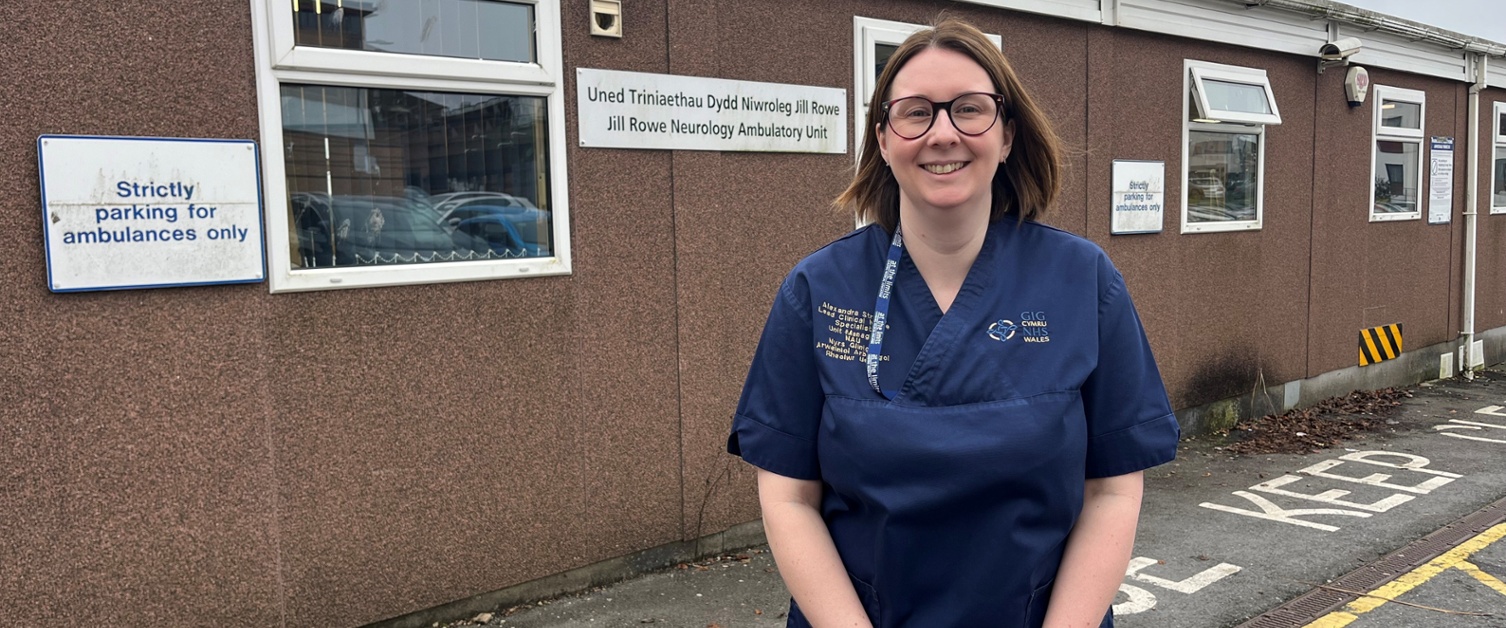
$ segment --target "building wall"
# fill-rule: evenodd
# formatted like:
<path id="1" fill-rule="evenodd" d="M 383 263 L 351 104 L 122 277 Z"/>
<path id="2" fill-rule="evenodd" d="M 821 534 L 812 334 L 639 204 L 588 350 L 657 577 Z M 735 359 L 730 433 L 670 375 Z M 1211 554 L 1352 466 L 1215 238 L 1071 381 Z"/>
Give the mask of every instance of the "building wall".
<path id="1" fill-rule="evenodd" d="M 1 74 L 0 197 L 0 358 L 6 366 L 0 381 L 0 605 L 16 625 L 70 625 L 79 617 L 107 625 L 331 626 L 373 622 L 680 540 L 694 539 L 758 517 L 749 467 L 723 453 L 728 421 L 776 286 L 796 260 L 852 227 L 851 219 L 828 210 L 850 175 L 853 156 L 579 149 L 572 69 L 584 67 L 852 88 L 852 15 L 924 24 L 938 5 L 917 0 L 837 0 L 791 21 L 779 1 L 630 3 L 621 40 L 588 37 L 586 3 L 562 2 L 573 272 L 570 276 L 269 295 L 264 284 L 56 295 L 47 291 L 35 139 L 43 133 L 258 139 L 249 3 L 227 0 L 193 13 L 119 3 L 0 5 Z M 1369 106 L 1351 111 L 1342 100 L 1341 71 L 1315 75 L 1311 59 L 947 2 L 947 10 L 1003 37 L 1006 52 L 1071 147 L 1065 190 L 1050 222 L 1102 243 L 1129 281 L 1178 408 L 1353 365 L 1359 327 L 1402 321 L 1411 347 L 1448 341 L 1458 332 L 1462 175 L 1451 224 L 1368 223 Z M 1255 232 L 1179 235 L 1183 58 L 1268 70 L 1285 122 L 1266 131 L 1265 228 Z M 1165 160 L 1168 186 L 1165 232 L 1153 235 L 1109 236 L 1111 160 Z M 1506 325 L 1506 217 L 1481 216 L 1479 331 Z M 1372 69 L 1373 82 L 1428 91 L 1428 134 L 1465 136 L 1464 88 L 1448 81 Z"/>
<path id="2" fill-rule="evenodd" d="M 1476 294 L 1475 331 L 1481 331 L 1506 326 L 1506 290 L 1501 289 L 1506 283 L 1506 214 L 1490 214 L 1492 165 L 1494 158 L 1494 145 L 1487 140 L 1495 130 L 1495 103 L 1506 103 L 1506 88 L 1482 89 L 1479 108 L 1479 130 L 1486 141 L 1482 142 L 1479 155 L 1480 169 L 1477 191 L 1481 200 L 1477 242 L 1476 281 L 1481 288 Z M 1460 151 L 1458 157 L 1462 160 L 1464 151 Z M 1493 59 L 1492 66 L 1500 62 Z"/>

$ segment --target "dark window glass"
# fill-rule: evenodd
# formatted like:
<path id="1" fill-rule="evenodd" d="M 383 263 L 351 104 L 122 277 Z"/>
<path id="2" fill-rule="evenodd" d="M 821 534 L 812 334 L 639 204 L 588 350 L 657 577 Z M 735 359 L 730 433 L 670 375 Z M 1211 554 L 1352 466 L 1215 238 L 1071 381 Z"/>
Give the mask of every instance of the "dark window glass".
<path id="1" fill-rule="evenodd" d="M 1417 142 L 1377 140 L 1375 146 L 1374 192 L 1375 198 L 1373 213 L 1381 214 L 1392 213 L 1411 213 L 1419 211 L 1418 190 L 1421 145 Z"/>
<path id="2" fill-rule="evenodd" d="M 1496 146 L 1494 156 L 1494 180 L 1492 192 L 1492 205 L 1497 208 L 1506 209 L 1506 146 Z"/>
<path id="3" fill-rule="evenodd" d="M 547 161 L 546 107 L 544 97 L 494 95 L 284 84 L 281 88 L 284 152 L 292 229 L 290 253 L 294 268 L 418 263 L 551 256 L 553 247 Z"/>
<path id="4" fill-rule="evenodd" d="M 897 50 L 899 46 L 889 44 L 875 43 L 875 66 L 874 70 L 875 84 L 877 81 L 877 77 L 881 76 L 889 60 Z"/>
<path id="5" fill-rule="evenodd" d="M 536 60 L 534 10 L 533 5 L 492 0 L 293 0 L 296 45 L 301 46 L 530 63 Z"/>
<path id="6" fill-rule="evenodd" d="M 1389 127 L 1411 129 L 1420 129 L 1421 104 L 1389 100 L 1383 100 L 1381 107 L 1382 127 Z"/>
<path id="7" fill-rule="evenodd" d="M 1189 157 L 1187 187 L 1188 222 L 1256 221 L 1259 196 L 1259 135 L 1252 133 L 1232 133 L 1197 131 L 1189 131 Z"/>
<path id="8" fill-rule="evenodd" d="M 1268 114 L 1272 112 L 1263 86 L 1210 79 L 1204 79 L 1202 82 L 1205 95 L 1211 109 L 1219 111 L 1233 111 L 1260 114 Z"/>

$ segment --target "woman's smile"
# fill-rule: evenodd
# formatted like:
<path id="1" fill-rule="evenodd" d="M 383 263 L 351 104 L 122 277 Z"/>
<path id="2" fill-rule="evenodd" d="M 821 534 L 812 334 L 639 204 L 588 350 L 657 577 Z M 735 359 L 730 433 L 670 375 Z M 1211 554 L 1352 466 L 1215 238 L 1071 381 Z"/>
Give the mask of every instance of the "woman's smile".
<path id="1" fill-rule="evenodd" d="M 933 174 L 940 175 L 950 174 L 967 166 L 969 162 L 945 162 L 947 163 L 923 164 L 922 168 Z"/>

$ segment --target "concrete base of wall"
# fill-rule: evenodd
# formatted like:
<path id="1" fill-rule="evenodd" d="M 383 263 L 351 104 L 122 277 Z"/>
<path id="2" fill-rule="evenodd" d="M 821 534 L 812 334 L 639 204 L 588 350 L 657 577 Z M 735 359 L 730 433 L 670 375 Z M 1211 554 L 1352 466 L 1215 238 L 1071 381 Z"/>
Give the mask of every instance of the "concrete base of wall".
<path id="1" fill-rule="evenodd" d="M 1253 383 L 1249 394 L 1217 401 L 1200 406 L 1178 410 L 1176 414 L 1185 436 L 1200 436 L 1231 428 L 1239 419 L 1278 413 L 1294 408 L 1310 406 L 1328 398 L 1345 395 L 1356 390 L 1370 390 L 1411 385 L 1452 376 L 1465 371 L 1460 363 L 1462 339 L 1408 351 L 1395 359 L 1364 367 L 1355 366 L 1324 373 L 1311 378 L 1271 385 L 1260 382 Z M 1475 334 L 1475 341 L 1484 345 L 1484 364 L 1495 364 L 1506 361 L 1506 326 Z"/>
<path id="2" fill-rule="evenodd" d="M 370 624 L 362 628 L 417 628 L 431 626 L 435 623 L 467 619 L 479 614 L 609 584 L 659 569 L 765 543 L 762 520 L 735 525 L 724 531 L 688 541 L 675 542 L 623 556 L 424 610 Z"/>

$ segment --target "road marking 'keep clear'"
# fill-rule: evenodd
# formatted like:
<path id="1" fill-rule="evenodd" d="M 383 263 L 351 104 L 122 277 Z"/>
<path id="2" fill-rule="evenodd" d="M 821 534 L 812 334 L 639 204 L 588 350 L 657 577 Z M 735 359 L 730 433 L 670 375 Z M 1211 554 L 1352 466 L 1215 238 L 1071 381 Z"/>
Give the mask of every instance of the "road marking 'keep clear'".
<path id="1" fill-rule="evenodd" d="M 1248 491 L 1233 491 L 1233 495 L 1244 499 L 1259 509 L 1255 510 L 1209 502 L 1198 504 L 1204 508 L 1330 532 L 1337 531 L 1338 526 L 1306 520 L 1301 518 L 1324 515 L 1367 518 L 1376 513 L 1383 513 L 1458 479 L 1462 475 L 1427 468 L 1430 459 L 1417 455 L 1386 451 L 1361 451 L 1347 454 L 1311 465 L 1295 472 L 1301 476 L 1289 474 L 1251 486 Z M 1285 487 L 1304 480 L 1303 476 L 1400 491 L 1373 502 L 1367 503 L 1343 499 L 1352 491 L 1334 488 L 1313 494 L 1296 491 Z M 1350 463 L 1398 470 L 1431 476 L 1416 484 L 1404 484 L 1391 481 L 1396 474 L 1372 473 L 1365 475 L 1347 475 L 1335 472 L 1336 468 Z M 1343 507 L 1339 508 L 1285 508 L 1266 498 L 1249 491 Z"/>
<path id="2" fill-rule="evenodd" d="M 1496 436 L 1506 437 L 1506 433 L 1500 432 L 1484 432 L 1483 430 L 1492 429 L 1506 431 L 1506 425 L 1454 419 L 1450 419 L 1447 425 L 1437 425 L 1432 428 L 1438 431 L 1441 435 L 1450 437 L 1490 443 L 1506 444 L 1506 440 L 1481 436 L 1476 436 L 1454 433 L 1449 430 L 1467 430 L 1490 434 Z M 1492 405 L 1476 410 L 1475 414 L 1506 418 L 1506 413 L 1502 413 L 1503 406 Z"/>
<path id="3" fill-rule="evenodd" d="M 1222 579 L 1241 571 L 1241 567 L 1227 563 L 1220 563 L 1182 580 L 1176 581 L 1144 573 L 1146 568 L 1165 563 L 1153 558 L 1135 557 L 1130 562 L 1126 572 L 1127 578 L 1182 594 L 1193 594 Z M 1151 609 L 1156 605 L 1157 599 L 1155 595 L 1144 588 L 1127 583 L 1120 584 L 1119 591 L 1128 597 L 1126 601 L 1113 605 L 1113 613 L 1120 616 L 1140 613 Z"/>

